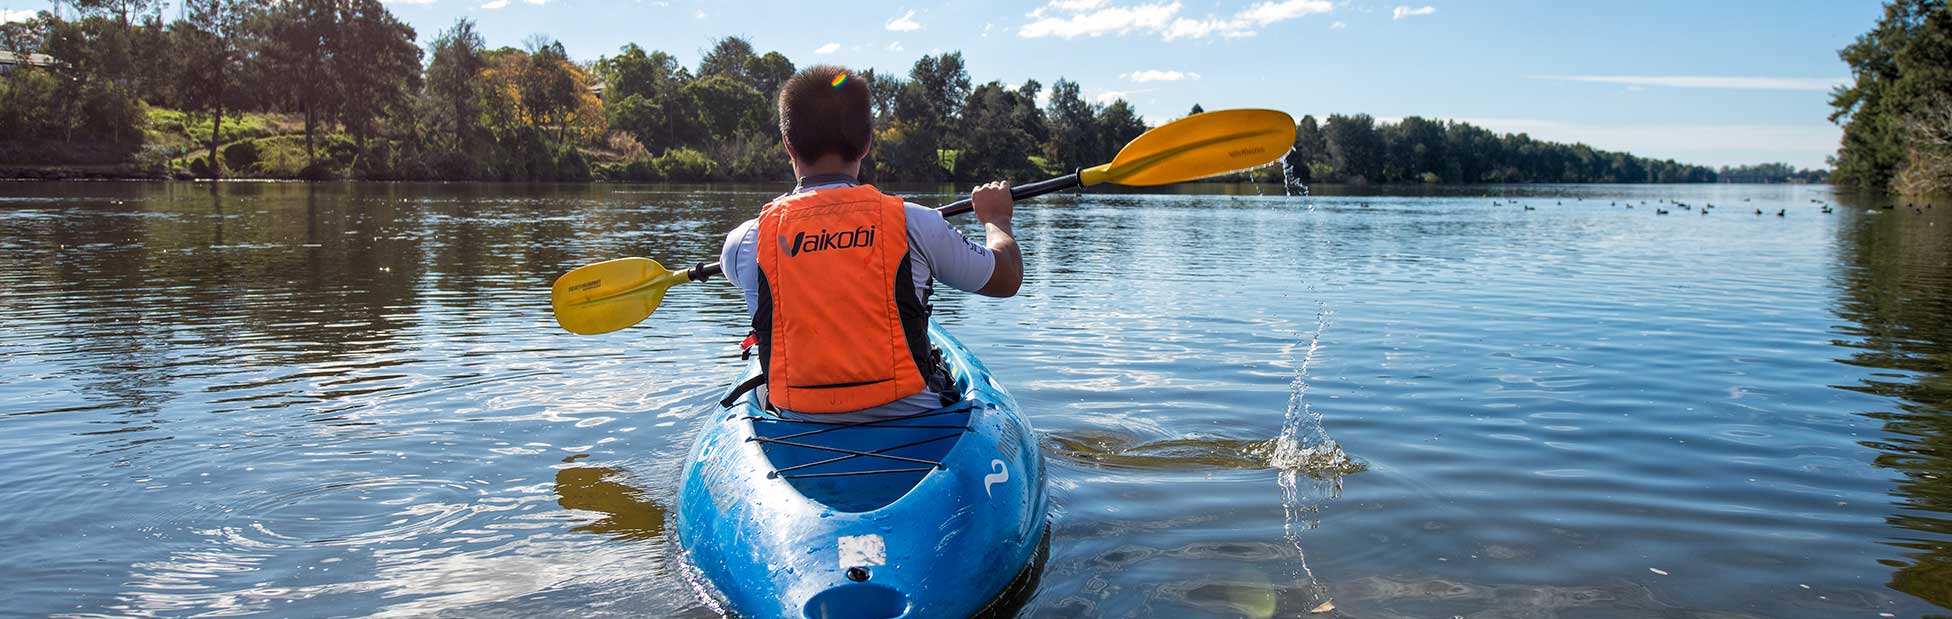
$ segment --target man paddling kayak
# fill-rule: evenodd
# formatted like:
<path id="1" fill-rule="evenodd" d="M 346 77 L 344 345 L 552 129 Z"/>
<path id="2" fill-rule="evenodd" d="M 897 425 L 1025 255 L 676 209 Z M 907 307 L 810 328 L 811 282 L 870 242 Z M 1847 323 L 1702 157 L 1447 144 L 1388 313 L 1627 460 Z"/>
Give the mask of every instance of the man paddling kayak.
<path id="1" fill-rule="evenodd" d="M 724 276 L 743 291 L 763 372 L 727 398 L 764 385 L 764 398 L 783 415 L 836 414 L 877 417 L 909 415 L 938 408 L 955 397 L 940 363 L 932 358 L 927 332 L 933 281 L 991 297 L 1012 297 L 1022 284 L 1022 259 L 1011 230 L 1012 200 L 1007 183 L 1000 181 L 979 186 L 971 193 L 972 207 L 985 229 L 984 245 L 967 239 L 937 211 L 890 196 L 857 180 L 873 133 L 868 85 L 863 77 L 839 66 L 821 65 L 797 73 L 782 86 L 777 100 L 781 137 L 798 180 L 793 190 L 766 204 L 758 216 L 728 233 L 720 256 Z"/>
<path id="2" fill-rule="evenodd" d="M 581 267 L 558 278 L 551 288 L 552 307 L 562 328 L 581 335 L 607 333 L 639 323 L 655 311 L 669 287 L 726 274 L 745 291 L 760 355 L 722 404 L 732 410 L 700 417 L 701 430 L 685 460 L 672 527 L 685 556 L 723 608 L 739 616 L 814 619 L 910 619 L 971 616 L 987 609 L 1009 614 L 1015 591 L 1032 592 L 1044 554 L 1048 498 L 1042 455 L 1024 412 L 976 356 L 926 317 L 930 278 L 992 296 L 1011 296 L 1021 284 L 1021 263 L 1008 224 L 1013 201 L 1104 182 L 1142 186 L 1184 181 L 1268 163 L 1294 143 L 1293 118 L 1274 110 L 1232 110 L 1193 115 L 1147 132 L 1122 148 L 1113 162 L 1009 189 L 994 183 L 930 214 L 854 181 L 868 144 L 867 87 L 839 68 L 817 68 L 795 77 L 781 96 L 782 133 L 801 182 L 728 238 L 719 263 L 670 270 L 647 258 L 621 258 Z M 967 242 L 940 218 L 974 210 L 985 221 L 987 247 Z M 774 384 L 771 407 L 756 386 Z M 946 403 L 928 393 L 953 393 L 957 402 Z"/>

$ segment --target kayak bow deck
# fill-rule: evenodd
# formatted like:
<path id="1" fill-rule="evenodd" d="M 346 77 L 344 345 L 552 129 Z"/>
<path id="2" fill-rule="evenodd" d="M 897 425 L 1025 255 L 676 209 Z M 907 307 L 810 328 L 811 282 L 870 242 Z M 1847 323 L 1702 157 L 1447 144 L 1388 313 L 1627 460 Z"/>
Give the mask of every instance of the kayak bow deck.
<path id="1" fill-rule="evenodd" d="M 1027 582 L 1041 560 L 1048 503 L 1041 452 L 1015 402 L 974 355 L 933 322 L 928 333 L 949 366 L 962 400 L 942 409 L 904 417 L 873 420 L 784 419 L 762 407 L 753 393 L 706 421 L 686 464 L 676 517 L 678 540 L 690 561 L 732 611 L 742 616 L 820 619 L 879 619 L 969 616 L 983 610 L 1016 582 Z M 758 373 L 754 362 L 745 376 Z"/>

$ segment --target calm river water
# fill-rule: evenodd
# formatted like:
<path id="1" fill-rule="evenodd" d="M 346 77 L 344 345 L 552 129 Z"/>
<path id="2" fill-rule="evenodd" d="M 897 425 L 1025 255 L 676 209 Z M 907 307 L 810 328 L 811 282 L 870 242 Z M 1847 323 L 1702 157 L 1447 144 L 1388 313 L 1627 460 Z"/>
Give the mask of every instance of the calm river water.
<path id="1" fill-rule="evenodd" d="M 1920 617 L 1952 614 L 1952 203 L 1925 209 L 1789 186 L 1526 186 L 1390 195 L 1194 195 L 1061 195 L 1018 208 L 1029 281 L 1014 300 L 939 294 L 938 314 L 1026 405 L 1049 458 L 1054 501 L 1052 555 L 1022 617 Z M 665 518 L 694 426 L 740 369 L 735 344 L 746 331 L 737 291 L 722 282 L 679 288 L 645 325 L 600 337 L 571 336 L 552 323 L 546 285 L 565 270 L 603 258 L 644 254 L 674 265 L 713 258 L 719 237 L 780 188 L 456 185 L 0 183 L 0 616 L 345 617 L 712 616 L 683 576 Z"/>

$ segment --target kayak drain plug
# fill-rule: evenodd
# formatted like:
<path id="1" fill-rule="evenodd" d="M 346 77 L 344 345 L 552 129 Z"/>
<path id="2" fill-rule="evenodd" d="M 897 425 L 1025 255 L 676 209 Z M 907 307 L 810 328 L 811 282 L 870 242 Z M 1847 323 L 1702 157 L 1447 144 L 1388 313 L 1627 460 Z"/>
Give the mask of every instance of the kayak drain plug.
<path id="1" fill-rule="evenodd" d="M 863 567 L 856 566 L 846 569 L 846 576 L 850 581 L 857 582 L 866 582 L 871 576 L 870 571 Z"/>

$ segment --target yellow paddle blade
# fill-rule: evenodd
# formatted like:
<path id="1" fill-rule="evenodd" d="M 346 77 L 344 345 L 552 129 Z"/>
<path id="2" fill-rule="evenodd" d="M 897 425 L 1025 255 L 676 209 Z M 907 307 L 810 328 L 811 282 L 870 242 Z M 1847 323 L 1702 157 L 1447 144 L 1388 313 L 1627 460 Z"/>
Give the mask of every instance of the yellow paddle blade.
<path id="1" fill-rule="evenodd" d="M 1130 186 L 1148 186 L 1183 182 L 1253 168 L 1273 162 L 1287 153 L 1293 146 L 1296 126 L 1291 116 L 1281 111 L 1260 109 L 1233 109 L 1196 114 L 1150 130 L 1126 145 L 1111 163 L 1082 171 L 1079 180 L 1085 185 L 1107 182 Z"/>
<path id="2" fill-rule="evenodd" d="M 645 258 L 622 258 L 581 267 L 559 277 L 552 286 L 551 300 L 556 319 L 563 328 L 577 334 L 600 334 L 618 330 L 639 323 L 656 309 L 669 286 L 690 281 L 685 272 L 667 270 L 655 261 Z"/>

